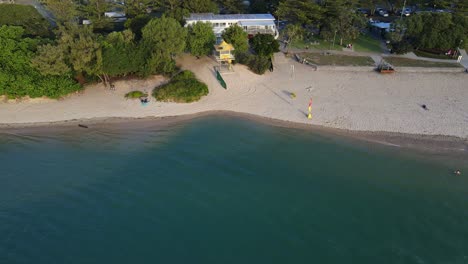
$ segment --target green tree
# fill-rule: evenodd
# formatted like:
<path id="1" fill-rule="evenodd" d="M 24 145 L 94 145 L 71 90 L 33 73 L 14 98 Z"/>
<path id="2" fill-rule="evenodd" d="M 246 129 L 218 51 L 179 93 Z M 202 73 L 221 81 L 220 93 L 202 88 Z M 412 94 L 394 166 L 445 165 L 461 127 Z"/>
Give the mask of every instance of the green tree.
<path id="1" fill-rule="evenodd" d="M 151 19 L 151 17 L 147 15 L 137 15 L 136 17 L 129 19 L 125 22 L 125 28 L 129 29 L 133 32 L 135 36 L 135 40 L 138 41 L 141 39 L 142 35 L 142 29 Z"/>
<path id="2" fill-rule="evenodd" d="M 81 26 L 74 24 L 70 24 L 65 27 L 61 27 L 59 31 L 60 33 L 60 37 L 58 41 L 60 47 L 64 52 L 66 62 L 70 65 L 75 72 L 79 74 L 84 74 L 93 77 L 98 77 L 102 80 L 104 84 L 107 84 L 107 80 L 102 76 L 102 50 L 97 35 L 93 33 L 93 28 L 90 26 Z"/>
<path id="3" fill-rule="evenodd" d="M 242 0 L 223 0 L 221 1 L 220 2 L 220 6 L 221 5 L 224 12 L 225 13 L 231 14 L 235 14 L 244 13 L 246 10 L 246 6 L 244 5 Z"/>
<path id="4" fill-rule="evenodd" d="M 362 7 L 367 8 L 370 10 L 370 14 L 373 15 L 375 14 L 375 10 L 379 1 L 377 0 L 360 0 Z"/>
<path id="5" fill-rule="evenodd" d="M 268 34 L 256 34 L 251 40 L 251 45 L 252 47 L 259 56 L 270 57 L 276 52 L 279 52 L 279 44 L 278 42 L 272 35 Z"/>
<path id="6" fill-rule="evenodd" d="M 199 56 L 208 55 L 213 48 L 216 41 L 216 37 L 212 29 L 212 23 L 204 23 L 199 21 L 188 28 L 187 48 L 193 55 L 199 57 Z"/>
<path id="7" fill-rule="evenodd" d="M 188 10 L 192 13 L 216 13 L 218 12 L 218 8 L 216 4 L 211 0 L 192 0 L 188 1 L 183 1 L 183 7 Z"/>
<path id="8" fill-rule="evenodd" d="M 460 15 L 454 15 L 447 13 L 421 13 L 408 18 L 405 23 L 406 27 L 405 38 L 417 49 L 421 48 L 432 49 L 437 49 L 444 50 L 458 47 L 462 42 L 466 41 L 468 34 L 468 18 Z"/>
<path id="9" fill-rule="evenodd" d="M 168 17 L 174 18 L 175 19 L 181 23 L 183 22 L 184 18 L 190 14 L 190 11 L 183 6 L 184 2 L 183 0 L 161 0 L 161 6 L 164 10 L 164 14 Z"/>
<path id="10" fill-rule="evenodd" d="M 106 36 L 106 37 L 102 43 L 102 73 L 108 76 L 124 76 L 128 74 L 139 74 L 145 63 L 144 57 L 141 48 L 134 42 L 134 34 L 129 30 L 125 30 L 121 32 L 113 32 Z"/>
<path id="11" fill-rule="evenodd" d="M 147 54 L 147 58 L 145 70 L 145 74 L 158 73 L 170 73 L 174 71 L 175 67 L 175 63 L 172 57 L 184 51 L 186 43 L 187 31 L 178 22 L 178 21 L 172 18 L 163 16 L 162 18 L 156 19 L 152 19 L 142 30 L 142 43 Z"/>
<path id="12" fill-rule="evenodd" d="M 54 15 L 58 23 L 58 24 L 62 24 L 62 25 L 68 22 L 71 22 L 76 21 L 78 13 L 77 7 L 75 2 L 72 0 L 45 0 L 45 3 L 47 7 Z"/>
<path id="13" fill-rule="evenodd" d="M 343 40 L 346 39 L 351 40 L 356 39 L 359 35 L 360 30 L 365 26 L 365 19 L 357 13 L 353 11 L 357 4 L 348 0 L 336 0 L 334 1 L 329 1 L 325 6 L 325 17 L 322 22 L 322 27 L 321 32 L 322 36 L 329 38 L 337 33 L 339 37 L 340 41 L 340 45 L 343 45 Z"/>
<path id="14" fill-rule="evenodd" d="M 323 11 L 321 6 L 314 1 L 308 0 L 282 0 L 279 4 L 278 8 L 276 12 L 277 16 L 281 19 L 285 19 L 293 23 L 298 23 L 303 25 L 318 24 L 323 16 Z"/>
<path id="15" fill-rule="evenodd" d="M 270 68 L 271 64 L 271 58 L 263 56 L 252 56 L 249 61 L 248 64 L 249 69 L 255 73 L 261 75 L 265 73 L 268 68 Z"/>
<path id="16" fill-rule="evenodd" d="M 152 0 L 125 0 L 125 13 L 127 17 L 132 18 L 142 14 L 146 14 L 147 13 L 147 9 L 151 6 L 157 5 L 157 2 Z"/>
<path id="17" fill-rule="evenodd" d="M 242 53 L 247 52 L 249 47 L 248 42 L 248 35 L 241 27 L 237 25 L 234 25 L 229 27 L 223 32 L 222 37 L 225 41 L 233 45 L 235 49 L 235 53 Z"/>
<path id="18" fill-rule="evenodd" d="M 39 46 L 35 57 L 31 61 L 34 68 L 36 68 L 41 74 L 46 75 L 54 75 L 58 76 L 63 75 L 68 75 L 72 72 L 70 68 L 65 62 L 65 58 L 63 50 L 60 47 L 51 45 L 52 44 L 48 44 L 41 46 Z"/>
<path id="19" fill-rule="evenodd" d="M 270 12 L 268 4 L 265 0 L 253 0 L 250 2 L 249 11 L 251 13 L 266 13 Z"/>
<path id="20" fill-rule="evenodd" d="M 93 28 L 102 29 L 110 26 L 111 22 L 110 18 L 104 16 L 104 13 L 108 11 L 111 6 L 109 2 L 106 0 L 88 0 L 88 3 L 85 5 L 83 5 L 83 10 L 85 13 L 87 18 L 92 21 L 93 25 Z"/>
<path id="21" fill-rule="evenodd" d="M 296 40 L 302 39 L 304 35 L 305 31 L 299 24 L 288 24 L 285 29 L 285 34 L 287 38 L 286 41 L 286 47 L 288 51 L 292 42 Z"/>
<path id="22" fill-rule="evenodd" d="M 56 98 L 81 88 L 69 76 L 61 76 L 43 75 L 31 65 L 31 60 L 34 55 L 33 49 L 35 45 L 35 41 L 27 38 L 23 38 L 24 31 L 21 27 L 9 26 L 1 26 L 0 29 L 0 60 L 0 95 L 5 95 L 11 98 L 17 98 L 26 96 L 35 97 L 47 96 L 52 98 Z"/>
<path id="23" fill-rule="evenodd" d="M 193 0 L 189 1 L 177 0 L 161 0 L 160 5 L 165 11 L 165 14 L 169 17 L 174 18 L 180 22 L 183 22 L 184 18 L 191 13 L 218 13 L 218 8 L 216 4 L 211 0 Z"/>

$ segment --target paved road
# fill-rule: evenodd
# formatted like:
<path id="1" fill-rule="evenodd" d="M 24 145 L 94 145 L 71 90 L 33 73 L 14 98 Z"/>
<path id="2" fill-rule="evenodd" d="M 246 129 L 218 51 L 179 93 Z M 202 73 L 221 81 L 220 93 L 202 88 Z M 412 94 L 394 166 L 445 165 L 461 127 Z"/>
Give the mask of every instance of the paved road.
<path id="1" fill-rule="evenodd" d="M 50 23 L 52 27 L 56 27 L 55 17 L 53 15 L 45 6 L 40 3 L 36 0 L 16 0 L 15 2 L 16 4 L 29 5 L 34 6 L 39 13 Z"/>
<path id="2" fill-rule="evenodd" d="M 379 64 L 382 59 L 388 56 L 406 58 L 427 61 L 435 62 L 454 63 L 454 64 L 459 63 L 455 60 L 449 60 L 439 59 L 420 57 L 417 56 L 412 52 L 402 55 L 391 54 L 387 53 L 360 52 L 348 50 L 344 51 L 331 50 L 323 51 L 325 50 L 307 49 L 300 49 L 290 48 L 289 51 L 290 53 L 313 52 L 326 52 L 330 54 L 344 55 L 361 56 L 368 56 L 372 58 L 376 64 Z M 468 56 L 465 50 L 461 50 L 462 60 L 460 63 L 463 66 L 468 69 Z M 283 47 L 282 51 L 285 51 Z"/>

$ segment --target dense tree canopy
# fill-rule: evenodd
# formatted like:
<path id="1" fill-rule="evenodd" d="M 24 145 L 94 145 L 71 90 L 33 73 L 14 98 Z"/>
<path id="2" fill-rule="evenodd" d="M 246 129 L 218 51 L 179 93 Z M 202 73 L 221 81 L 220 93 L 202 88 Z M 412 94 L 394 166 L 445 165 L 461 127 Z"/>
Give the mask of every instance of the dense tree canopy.
<path id="1" fill-rule="evenodd" d="M 199 56 L 208 55 L 211 51 L 216 41 L 216 37 L 212 29 L 212 23 L 204 23 L 199 21 L 188 28 L 187 49 L 195 56 Z"/>
<path id="2" fill-rule="evenodd" d="M 444 50 L 458 47 L 459 45 L 468 42 L 468 18 L 464 16 L 454 15 L 447 13 L 423 13 L 412 16 L 407 19 L 405 24 L 406 28 L 405 36 L 407 41 L 408 41 L 416 48 L 439 49 Z"/>
<path id="3" fill-rule="evenodd" d="M 172 58 L 174 56 L 184 51 L 186 44 L 187 31 L 175 19 L 168 17 L 164 17 L 157 19 L 153 19 L 143 28 L 142 33 L 143 38 L 142 39 L 145 51 L 147 52 L 147 60 L 145 70 L 145 74 L 158 73 L 171 73 L 175 68 L 175 63 Z"/>
<path id="4" fill-rule="evenodd" d="M 149 6 L 152 6 L 157 4 L 157 2 L 153 0 L 125 0 L 124 10 L 127 17 L 132 18 L 138 15 L 145 14 L 147 13 L 146 10 Z"/>
<path id="5" fill-rule="evenodd" d="M 63 50 L 67 61 L 72 67 L 75 72 L 92 76 L 99 76 L 102 71 L 102 51 L 96 35 L 93 32 L 92 27 L 86 26 L 70 25 L 70 26 L 62 29 L 59 41 L 59 48 Z"/>
<path id="6" fill-rule="evenodd" d="M 45 0 L 45 3 L 47 7 L 54 15 L 58 24 L 62 24 L 69 23 L 73 21 L 76 21 L 77 19 L 78 12 L 76 3 L 72 0 Z"/>
<path id="7" fill-rule="evenodd" d="M 308 0 L 282 0 L 279 4 L 276 14 L 280 19 L 285 20 L 289 20 L 290 22 L 297 23 L 304 25 L 311 24 L 317 24 L 321 20 L 323 16 L 323 12 L 322 7 L 314 1 Z"/>
<path id="8" fill-rule="evenodd" d="M 44 75 L 53 75 L 61 76 L 59 75 L 65 76 L 71 74 L 71 69 L 65 62 L 65 57 L 64 52 L 61 48 L 48 44 L 38 47 L 37 54 L 32 60 L 32 64 L 34 68 L 35 68 Z"/>
<path id="9" fill-rule="evenodd" d="M 218 13 L 218 8 L 216 4 L 211 0 L 193 0 L 189 1 L 179 0 L 160 0 L 161 2 L 159 4 L 162 9 L 167 16 L 174 18 L 180 22 L 183 22 L 184 18 L 191 13 Z"/>
<path id="10" fill-rule="evenodd" d="M 272 35 L 268 34 L 257 34 L 252 38 L 250 42 L 252 47 L 259 56 L 270 57 L 276 52 L 279 52 L 279 44 L 277 40 Z"/>
<path id="11" fill-rule="evenodd" d="M 27 96 L 36 97 L 47 96 L 53 98 L 57 98 L 73 91 L 80 89 L 79 85 L 67 76 L 61 76 L 43 75 L 31 65 L 31 60 L 34 54 L 33 50 L 38 41 L 23 37 L 24 30 L 20 27 L 12 26 L 1 26 L 0 29 L 0 60 L 0 95 L 6 95 L 10 98 L 15 98 Z"/>
<path id="12" fill-rule="evenodd" d="M 223 7 L 222 10 L 224 13 L 233 14 L 245 13 L 246 9 L 246 6 L 244 5 L 242 0 L 221 0 L 223 1 L 219 1 L 222 7 Z"/>
<path id="13" fill-rule="evenodd" d="M 211 0 L 192 0 L 188 1 L 183 1 L 183 7 L 188 10 L 192 13 L 210 13 L 208 12 L 216 13 L 218 12 L 218 8 L 216 4 Z"/>
<path id="14" fill-rule="evenodd" d="M 142 35 L 142 29 L 151 19 L 151 17 L 145 14 L 146 15 L 139 15 L 133 18 L 129 19 L 125 22 L 125 27 L 133 32 L 135 36 L 135 40 L 139 41 L 141 39 Z"/>
<path id="15" fill-rule="evenodd" d="M 324 18 L 321 24 L 322 26 L 321 35 L 327 39 L 330 39 L 334 37 L 336 33 L 340 40 L 340 45 L 343 45 L 343 39 L 350 39 L 348 40 L 356 39 L 359 35 L 360 29 L 364 28 L 366 24 L 364 17 L 354 11 L 356 6 L 356 2 L 347 0 L 336 0 L 332 1 L 328 1 L 324 6 L 325 14 Z"/>
<path id="16" fill-rule="evenodd" d="M 94 28 L 98 28 L 100 29 L 108 27 L 111 23 L 110 18 L 104 16 L 104 13 L 110 10 L 111 6 L 108 0 L 88 0 L 88 3 L 85 5 L 83 5 L 83 11 L 87 18 L 88 19 L 92 21 L 93 25 Z"/>
<path id="17" fill-rule="evenodd" d="M 235 53 L 242 53 L 248 51 L 249 46 L 248 45 L 248 36 L 246 32 L 239 26 L 238 25 L 234 25 L 229 27 L 223 32 L 222 37 L 225 41 L 233 45 L 235 49 Z"/>
<path id="18" fill-rule="evenodd" d="M 145 61 L 143 52 L 134 40 L 134 34 L 129 30 L 125 30 L 122 32 L 113 32 L 106 36 L 102 43 L 103 50 L 102 53 L 102 72 L 107 75 L 112 76 L 124 76 L 128 74 L 139 74 L 141 69 L 144 65 Z"/>

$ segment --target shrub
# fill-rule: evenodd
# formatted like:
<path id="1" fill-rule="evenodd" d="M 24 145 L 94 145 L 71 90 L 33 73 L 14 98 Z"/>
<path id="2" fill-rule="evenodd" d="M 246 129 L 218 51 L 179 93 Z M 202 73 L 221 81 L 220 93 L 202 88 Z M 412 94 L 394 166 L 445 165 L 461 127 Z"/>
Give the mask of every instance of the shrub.
<path id="1" fill-rule="evenodd" d="M 271 57 L 275 52 L 279 52 L 279 44 L 277 40 L 272 35 L 268 34 L 256 34 L 250 41 L 252 47 L 258 55 L 267 57 Z"/>
<path id="2" fill-rule="evenodd" d="M 125 97 L 125 98 L 130 99 L 137 99 L 143 96 L 147 96 L 148 95 L 143 92 L 136 90 L 138 91 L 132 91 L 126 94 Z"/>
<path id="3" fill-rule="evenodd" d="M 239 53 L 235 55 L 236 60 L 233 62 L 243 64 L 245 65 L 248 65 L 253 56 L 253 55 L 247 52 L 242 52 L 244 53 Z"/>
<path id="4" fill-rule="evenodd" d="M 24 30 L 22 27 L 12 26 L 0 26 L 0 41 L 1 45 L 0 52 L 0 95 L 5 95 L 11 98 L 18 98 L 26 96 L 35 97 L 46 96 L 52 98 L 58 98 L 71 92 L 81 89 L 81 86 L 68 76 L 64 75 L 55 76 L 51 75 L 43 75 L 31 65 L 31 60 L 34 54 L 30 47 L 31 39 L 22 37 Z"/>
<path id="5" fill-rule="evenodd" d="M 153 91 L 153 95 L 156 99 L 160 101 L 171 102 L 179 102 L 188 103 L 198 101 L 203 96 L 207 95 L 209 91 L 207 85 L 199 81 L 192 72 L 188 71 L 183 71 L 175 76 L 170 82 L 159 87 L 156 87 Z"/>
<path id="6" fill-rule="evenodd" d="M 395 42 L 391 44 L 392 48 L 392 51 L 398 54 L 404 54 L 413 51 L 413 47 L 408 41 L 402 40 L 404 41 L 396 42 Z"/>
<path id="7" fill-rule="evenodd" d="M 248 64 L 249 69 L 255 73 L 261 75 L 263 74 L 270 68 L 271 64 L 270 58 L 262 56 L 252 56 Z"/>
<path id="8" fill-rule="evenodd" d="M 240 53 L 236 55 L 236 59 L 235 62 L 238 63 L 246 65 L 253 72 L 260 75 L 264 74 L 270 67 L 271 65 L 271 61 L 269 57 L 257 55 L 254 55 L 247 52 L 243 52 L 245 53 Z"/>

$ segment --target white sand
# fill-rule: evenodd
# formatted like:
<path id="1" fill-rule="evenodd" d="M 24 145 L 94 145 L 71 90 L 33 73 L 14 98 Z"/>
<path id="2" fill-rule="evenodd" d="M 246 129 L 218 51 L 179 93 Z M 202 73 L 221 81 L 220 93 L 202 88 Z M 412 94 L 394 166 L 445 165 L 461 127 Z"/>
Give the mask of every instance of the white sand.
<path id="1" fill-rule="evenodd" d="M 214 110 L 225 110 L 251 114 L 293 122 L 306 123 L 336 128 L 361 131 L 379 131 L 418 134 L 455 136 L 468 139 L 468 74 L 460 73 L 397 73 L 389 75 L 382 75 L 372 72 L 314 71 L 308 66 L 299 64 L 278 54 L 275 59 L 275 71 L 261 76 L 253 74 L 243 66 L 235 65 L 235 72 L 223 75 L 228 86 L 227 90 L 223 89 L 215 78 L 213 70 L 214 62 L 208 58 L 197 60 L 186 55 L 179 60 L 183 68 L 192 70 L 203 81 L 209 85 L 210 94 L 198 102 L 189 104 L 165 103 L 152 101 L 145 107 L 138 101 L 124 99 L 124 94 L 131 90 L 145 90 L 149 92 L 165 79 L 158 76 L 143 80 L 120 81 L 115 83 L 117 91 L 109 91 L 99 84 L 90 86 L 81 94 L 76 94 L 59 101 L 45 100 L 32 100 L 21 102 L 0 103 L 0 124 L 11 124 L 51 122 L 79 119 L 118 117 L 157 117 L 183 115 Z M 314 117 L 310 120 L 306 118 L 309 98 L 313 98 L 312 113 Z M 293 92 L 298 96 L 294 99 L 290 98 L 289 92 Z M 295 66 L 295 74 L 291 75 L 291 65 Z M 421 104 L 426 104 L 429 110 L 422 109 Z"/>

